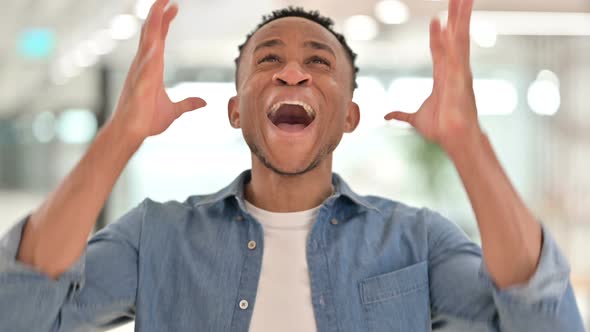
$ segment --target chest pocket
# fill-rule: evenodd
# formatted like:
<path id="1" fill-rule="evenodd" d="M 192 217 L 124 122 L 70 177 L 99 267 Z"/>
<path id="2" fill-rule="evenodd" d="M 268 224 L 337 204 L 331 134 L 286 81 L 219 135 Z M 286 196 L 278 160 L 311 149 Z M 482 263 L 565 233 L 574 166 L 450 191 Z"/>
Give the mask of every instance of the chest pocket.
<path id="1" fill-rule="evenodd" d="M 416 332 L 431 331 L 428 279 L 428 267 L 426 261 L 394 271 L 365 279 L 359 283 L 360 294 L 369 332 L 376 332 L 386 331 L 391 332 Z"/>

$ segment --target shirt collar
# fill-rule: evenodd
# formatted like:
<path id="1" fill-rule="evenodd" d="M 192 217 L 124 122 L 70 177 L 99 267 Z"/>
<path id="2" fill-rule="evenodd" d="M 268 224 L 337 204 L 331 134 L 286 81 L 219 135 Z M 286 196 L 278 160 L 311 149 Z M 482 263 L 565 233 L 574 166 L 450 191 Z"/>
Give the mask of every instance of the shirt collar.
<path id="1" fill-rule="evenodd" d="M 333 173 L 332 178 L 332 182 L 334 186 L 335 190 L 335 196 L 343 196 L 348 198 L 354 203 L 359 206 L 363 207 L 370 210 L 374 210 L 380 212 L 377 208 L 368 201 L 366 197 L 359 195 L 353 191 L 349 186 L 337 173 Z"/>
<path id="2" fill-rule="evenodd" d="M 249 182 L 251 178 L 251 170 L 247 170 L 243 172 L 226 187 L 217 192 L 202 199 L 196 204 L 196 206 L 220 202 L 230 197 L 235 197 L 238 203 L 243 210 L 245 210 L 245 200 L 244 191 L 245 183 Z M 337 198 L 341 196 L 347 197 L 352 202 L 357 205 L 366 209 L 373 210 L 380 212 L 377 208 L 368 201 L 366 197 L 361 196 L 351 190 L 347 183 L 337 174 L 333 172 L 332 181 L 335 191 L 334 196 Z"/>

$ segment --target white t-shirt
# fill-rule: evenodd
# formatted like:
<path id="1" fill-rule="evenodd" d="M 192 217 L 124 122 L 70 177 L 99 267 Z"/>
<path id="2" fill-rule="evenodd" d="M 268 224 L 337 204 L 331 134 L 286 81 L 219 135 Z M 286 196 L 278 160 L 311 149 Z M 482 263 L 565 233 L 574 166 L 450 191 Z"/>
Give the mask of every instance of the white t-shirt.
<path id="1" fill-rule="evenodd" d="M 259 221 L 264 231 L 264 242 L 261 272 L 249 332 L 265 332 L 316 331 L 316 324 L 312 305 L 310 283 L 306 254 L 306 245 L 307 237 L 317 216 L 320 207 L 305 211 L 289 213 L 276 213 L 260 209 L 246 201 L 246 207 L 249 213 Z"/>

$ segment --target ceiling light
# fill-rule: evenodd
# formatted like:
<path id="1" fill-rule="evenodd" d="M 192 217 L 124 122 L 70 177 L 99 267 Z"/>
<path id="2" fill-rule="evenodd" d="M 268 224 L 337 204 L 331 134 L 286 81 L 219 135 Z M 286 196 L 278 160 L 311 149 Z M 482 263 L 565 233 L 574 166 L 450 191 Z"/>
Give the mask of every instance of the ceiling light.
<path id="1" fill-rule="evenodd" d="M 117 16 L 111 21 L 110 30 L 110 34 L 113 39 L 118 40 L 124 40 L 132 38 L 136 34 L 139 29 L 139 24 L 136 18 L 133 15 L 123 14 Z"/>
<path id="2" fill-rule="evenodd" d="M 51 30 L 44 28 L 31 28 L 23 31 L 19 37 L 18 44 L 18 50 L 21 55 L 27 58 L 34 59 L 43 59 L 48 57 L 54 49 L 56 44 L 56 40 L 55 33 Z"/>
<path id="3" fill-rule="evenodd" d="M 527 99 L 529 106 L 533 112 L 542 115 L 554 115 L 559 110 L 561 103 L 561 99 L 559 87 L 559 80 L 555 74 L 547 70 L 545 70 L 540 72 L 536 80 L 531 85 L 528 90 Z"/>
<path id="4" fill-rule="evenodd" d="M 549 70 L 542 70 L 538 73 L 537 78 L 537 80 L 540 80 L 549 81 L 557 85 L 561 84 L 560 83 L 560 81 L 557 75 L 553 72 Z"/>
<path id="5" fill-rule="evenodd" d="M 73 53 L 73 59 L 76 65 L 83 68 L 85 67 L 89 67 L 97 63 L 99 57 L 94 53 L 93 53 L 89 46 L 87 42 L 83 42 L 85 43 L 80 44 Z"/>
<path id="6" fill-rule="evenodd" d="M 386 24 L 401 24 L 406 22 L 409 18 L 409 10 L 408 6 L 404 3 L 398 0 L 384 0 L 377 3 L 375 7 L 375 13 L 377 18 L 382 22 Z"/>
<path id="7" fill-rule="evenodd" d="M 496 45 L 497 37 L 497 30 L 494 24 L 490 22 L 482 20 L 474 20 L 471 25 L 470 34 L 474 42 L 478 45 L 483 48 L 490 48 Z"/>
<path id="8" fill-rule="evenodd" d="M 116 45 L 116 43 L 111 36 L 110 30 L 104 29 L 96 32 L 89 41 L 88 46 L 92 52 L 98 55 L 104 55 L 109 53 L 113 50 Z"/>
<path id="9" fill-rule="evenodd" d="M 65 111 L 60 114 L 57 123 L 57 136 L 62 142 L 70 144 L 84 144 L 90 142 L 95 135 L 98 127 L 97 124 L 97 120 L 95 115 L 92 111 L 85 109 L 71 109 Z"/>
<path id="10" fill-rule="evenodd" d="M 135 7 L 135 16 L 140 19 L 144 21 L 147 17 L 149 13 L 151 7 L 155 1 L 156 0 L 137 0 Z"/>
<path id="11" fill-rule="evenodd" d="M 64 56 L 59 59 L 58 64 L 59 71 L 64 78 L 72 78 L 78 75 L 81 71 L 80 67 L 76 66 L 72 58 L 68 56 Z"/>
<path id="12" fill-rule="evenodd" d="M 362 15 L 355 15 L 350 17 L 345 21 L 344 26 L 345 35 L 351 40 L 365 41 L 374 39 L 378 33 L 378 27 L 377 23 L 374 18 L 370 16 Z"/>
<path id="13" fill-rule="evenodd" d="M 474 90 L 478 114 L 483 115 L 508 115 L 512 113 L 517 109 L 518 103 L 518 93 L 514 84 L 510 81 L 498 79 L 476 79 L 474 82 Z"/>
<path id="14" fill-rule="evenodd" d="M 54 138 L 55 134 L 55 124 L 56 120 L 54 114 L 48 111 L 45 111 L 38 114 L 35 118 L 33 122 L 32 128 L 34 137 L 41 143 L 48 143 Z"/>

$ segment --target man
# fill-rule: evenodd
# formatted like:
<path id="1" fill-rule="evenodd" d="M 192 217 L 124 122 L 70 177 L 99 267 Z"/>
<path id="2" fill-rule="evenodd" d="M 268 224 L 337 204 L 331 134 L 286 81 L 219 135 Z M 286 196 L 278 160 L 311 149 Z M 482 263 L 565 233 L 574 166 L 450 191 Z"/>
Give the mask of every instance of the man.
<path id="1" fill-rule="evenodd" d="M 469 331 L 584 331 L 568 278 L 570 270 L 551 237 L 534 218 L 508 180 L 478 123 L 469 62 L 469 24 L 473 0 L 450 0 L 448 24 L 444 29 L 436 19 L 431 24 L 431 47 L 434 64 L 433 92 L 416 114 L 392 112 L 385 118 L 409 122 L 426 138 L 439 144 L 454 162 L 470 198 L 481 233 L 483 252 L 450 222 L 428 209 L 419 210 L 383 198 L 358 196 L 336 175 L 332 174 L 332 153 L 345 132 L 353 132 L 359 121 L 359 108 L 352 100 L 356 74 L 355 57 L 342 36 L 332 31 L 330 21 L 316 14 L 290 8 L 267 17 L 240 49 L 236 76 L 237 94 L 227 103 L 230 125 L 241 129 L 252 152 L 252 168 L 218 193 L 162 204 L 147 200 L 85 243 L 98 214 L 118 175 L 145 138 L 161 133 L 182 113 L 205 106 L 203 99 L 191 98 L 172 104 L 163 87 L 163 57 L 165 36 L 178 7 L 167 5 L 168 0 L 156 0 L 143 28 L 139 48 L 112 119 L 105 126 L 80 162 L 40 208 L 10 231 L 3 241 L 0 271 L 0 323 L 5 331 L 49 331 L 100 330 L 134 319 L 138 331 L 427 331 L 449 325 Z"/>

